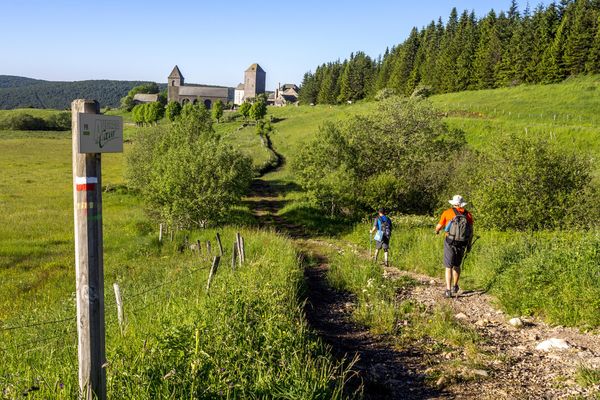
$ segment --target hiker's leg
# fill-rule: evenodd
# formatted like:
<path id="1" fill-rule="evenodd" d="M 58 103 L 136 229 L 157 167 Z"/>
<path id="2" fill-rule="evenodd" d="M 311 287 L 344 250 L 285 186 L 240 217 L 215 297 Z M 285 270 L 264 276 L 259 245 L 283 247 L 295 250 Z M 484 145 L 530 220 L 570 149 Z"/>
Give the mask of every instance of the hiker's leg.
<path id="1" fill-rule="evenodd" d="M 388 266 L 388 251 L 386 248 L 384 251 L 384 261 L 386 266 Z"/>
<path id="2" fill-rule="evenodd" d="M 452 278 L 453 284 L 454 286 L 458 286 L 458 284 L 460 276 L 460 267 L 453 267 L 452 270 Z"/>
<path id="3" fill-rule="evenodd" d="M 446 267 L 445 270 L 445 274 L 446 288 L 447 290 L 451 290 L 452 282 L 452 277 L 453 269 L 450 267 Z"/>
<path id="4" fill-rule="evenodd" d="M 377 247 L 374 254 L 374 261 L 377 261 L 379 250 Z"/>

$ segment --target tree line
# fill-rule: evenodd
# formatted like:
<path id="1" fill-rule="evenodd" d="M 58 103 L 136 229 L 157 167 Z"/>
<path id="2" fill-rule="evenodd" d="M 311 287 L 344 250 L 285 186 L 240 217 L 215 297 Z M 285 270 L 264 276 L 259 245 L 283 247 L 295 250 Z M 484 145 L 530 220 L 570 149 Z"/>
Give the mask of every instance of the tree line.
<path id="1" fill-rule="evenodd" d="M 454 7 L 445 25 L 440 18 L 420 30 L 415 27 L 404 42 L 385 51 L 383 55 L 373 59 L 361 51 L 351 54 L 349 59 L 322 64 L 313 72 L 305 73 L 299 100 L 306 104 L 333 104 L 375 97 L 384 90 L 408 97 L 418 88 L 427 87 L 432 93 L 444 93 L 466 90 L 498 88 L 526 83 L 558 83 L 569 76 L 585 73 L 600 73 L 600 0 L 561 0 L 545 6 L 540 4 L 532 12 L 528 6 L 520 13 L 516 0 L 512 0 L 508 11 L 496 13 L 493 9 L 483 18 L 478 19 L 473 12 L 464 11 L 460 16 Z"/>

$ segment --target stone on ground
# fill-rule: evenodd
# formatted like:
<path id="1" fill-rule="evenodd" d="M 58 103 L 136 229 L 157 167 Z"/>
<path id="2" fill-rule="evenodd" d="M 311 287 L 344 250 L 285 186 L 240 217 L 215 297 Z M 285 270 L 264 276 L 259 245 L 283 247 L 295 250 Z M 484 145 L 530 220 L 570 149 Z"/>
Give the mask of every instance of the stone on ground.
<path id="1" fill-rule="evenodd" d="M 570 347 L 569 345 L 564 339 L 552 338 L 539 343 L 536 347 L 536 350 L 547 351 L 554 349 L 562 350 L 571 348 Z"/>

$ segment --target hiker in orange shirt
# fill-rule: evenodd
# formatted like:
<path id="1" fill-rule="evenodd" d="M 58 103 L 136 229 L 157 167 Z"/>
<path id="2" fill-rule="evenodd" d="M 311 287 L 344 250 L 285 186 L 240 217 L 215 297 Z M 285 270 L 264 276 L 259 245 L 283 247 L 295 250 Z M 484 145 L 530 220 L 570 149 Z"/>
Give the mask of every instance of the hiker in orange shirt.
<path id="1" fill-rule="evenodd" d="M 468 205 L 460 195 L 455 195 L 449 202 L 453 207 L 444 211 L 441 216 L 439 223 L 435 226 L 435 233 L 438 234 L 443 228 L 445 232 L 444 249 L 444 260 L 446 285 L 445 296 L 452 297 L 452 293 L 457 294 L 459 290 L 458 282 L 460 275 L 460 269 L 465 252 L 469 252 L 471 248 L 473 233 L 473 218 L 470 212 L 466 211 L 464 207 Z"/>

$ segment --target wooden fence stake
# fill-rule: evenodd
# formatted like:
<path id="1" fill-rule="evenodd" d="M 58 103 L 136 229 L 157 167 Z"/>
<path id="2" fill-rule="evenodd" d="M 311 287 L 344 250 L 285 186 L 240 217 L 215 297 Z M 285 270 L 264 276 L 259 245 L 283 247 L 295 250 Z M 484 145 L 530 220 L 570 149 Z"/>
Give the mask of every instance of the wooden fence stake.
<path id="1" fill-rule="evenodd" d="M 242 253 L 241 242 L 242 242 L 240 233 L 239 232 L 235 234 L 237 235 L 236 236 L 237 250 L 239 262 L 240 268 L 242 265 L 243 260 L 242 257 Z"/>
<path id="2" fill-rule="evenodd" d="M 115 282 L 113 285 L 114 290 L 117 309 L 118 321 L 120 329 L 122 336 L 124 333 L 124 320 L 123 305 L 121 293 L 119 285 Z"/>
<path id="3" fill-rule="evenodd" d="M 243 264 L 245 264 L 245 246 L 244 239 L 241 235 L 240 240 L 241 238 L 241 259 Z"/>
<path id="4" fill-rule="evenodd" d="M 202 248 L 202 246 L 200 240 L 198 239 L 196 243 L 197 247 L 197 250 L 198 258 L 201 258 Z"/>
<path id="5" fill-rule="evenodd" d="M 79 99 L 71 103 L 72 119 L 72 160 L 73 172 L 75 255 L 78 342 L 78 370 L 80 398 L 88 400 L 96 399 L 106 400 L 105 339 L 104 294 L 103 259 L 101 153 L 79 153 L 79 128 L 78 113 L 99 114 L 99 103 L 95 101 Z"/>
<path id="6" fill-rule="evenodd" d="M 207 293 L 209 292 L 210 286 L 212 280 L 214 275 L 215 275 L 220 261 L 220 257 L 219 256 L 215 256 L 210 270 L 206 289 Z"/>
<path id="7" fill-rule="evenodd" d="M 162 243 L 163 237 L 163 226 L 162 222 L 159 226 L 159 243 Z"/>
<path id="8" fill-rule="evenodd" d="M 222 257 L 224 255 L 223 248 L 221 240 L 220 235 L 219 233 L 216 233 L 216 239 L 219 250 L 219 255 Z"/>
<path id="9" fill-rule="evenodd" d="M 212 254 L 211 248 L 211 244 L 209 240 L 208 239 L 206 243 L 207 251 L 207 255 L 210 259 L 210 257 Z"/>
<path id="10" fill-rule="evenodd" d="M 235 271 L 235 267 L 237 256 L 237 242 L 234 241 L 233 246 L 232 254 L 231 265 L 232 271 Z"/>

